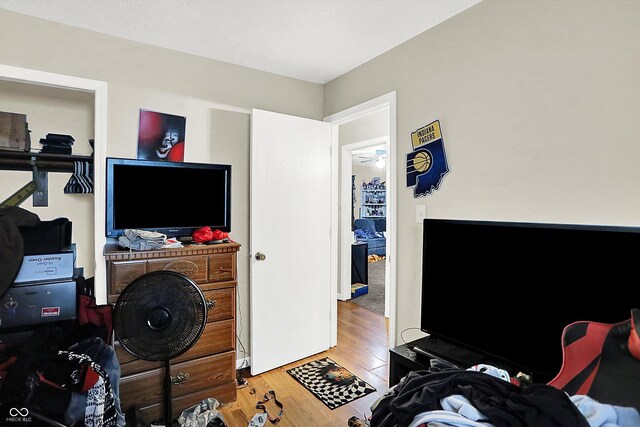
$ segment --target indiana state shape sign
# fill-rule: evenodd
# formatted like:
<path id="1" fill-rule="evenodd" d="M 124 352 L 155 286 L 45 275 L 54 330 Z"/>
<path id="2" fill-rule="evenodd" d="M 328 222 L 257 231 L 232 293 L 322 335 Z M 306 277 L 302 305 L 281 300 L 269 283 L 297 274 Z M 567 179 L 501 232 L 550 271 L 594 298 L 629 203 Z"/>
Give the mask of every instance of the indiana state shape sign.
<path id="1" fill-rule="evenodd" d="M 407 154 L 407 187 L 414 186 L 414 198 L 423 197 L 429 194 L 435 189 L 437 190 L 443 177 L 449 170 L 446 158 L 443 139 L 439 122 L 437 120 L 412 132 L 411 139 L 413 151 Z"/>

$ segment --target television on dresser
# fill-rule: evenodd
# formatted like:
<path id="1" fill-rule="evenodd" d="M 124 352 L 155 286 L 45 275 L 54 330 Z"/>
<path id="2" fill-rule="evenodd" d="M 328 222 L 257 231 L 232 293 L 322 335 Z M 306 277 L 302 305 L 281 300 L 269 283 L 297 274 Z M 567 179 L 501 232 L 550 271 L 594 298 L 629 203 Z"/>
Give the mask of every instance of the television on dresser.
<path id="1" fill-rule="evenodd" d="M 465 369 L 474 364 L 483 363 L 505 368 L 513 375 L 520 371 L 531 375 L 536 382 L 548 382 L 558 373 L 562 365 L 562 330 L 571 323 L 582 320 L 609 323 L 618 323 L 629 319 L 631 310 L 640 306 L 638 286 L 638 268 L 640 264 L 640 227 L 596 225 L 510 222 L 427 218 L 423 222 L 422 287 L 421 304 L 421 330 L 430 335 L 415 348 L 423 353 L 457 360 Z"/>
<path id="2" fill-rule="evenodd" d="M 190 237 L 196 229 L 206 226 L 228 232 L 231 231 L 231 166 L 220 164 L 156 161 L 119 158 L 106 158 L 106 237 L 117 237 L 122 235 L 125 229 L 136 229 L 159 232 L 170 237 Z"/>

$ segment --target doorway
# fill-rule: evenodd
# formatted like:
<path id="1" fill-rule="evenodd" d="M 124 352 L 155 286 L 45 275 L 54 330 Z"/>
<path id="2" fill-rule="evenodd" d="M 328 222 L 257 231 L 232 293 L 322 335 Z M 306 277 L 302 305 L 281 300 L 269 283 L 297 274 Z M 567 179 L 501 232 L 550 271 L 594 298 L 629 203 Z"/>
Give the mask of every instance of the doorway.
<path id="1" fill-rule="evenodd" d="M 351 152 L 352 164 L 351 172 L 343 170 L 343 174 L 352 176 L 352 227 L 355 241 L 352 245 L 351 258 L 351 302 L 386 317 L 389 317 L 387 301 L 388 288 L 386 278 L 386 241 L 388 234 L 386 229 L 387 206 L 386 201 L 388 193 L 391 189 L 387 188 L 386 166 L 388 134 L 381 137 L 342 146 L 344 156 Z M 387 112 L 382 110 L 382 115 L 378 115 L 379 120 L 385 120 Z"/>
<path id="2" fill-rule="evenodd" d="M 332 155 L 333 161 L 332 170 L 333 204 L 335 215 L 333 223 L 338 225 L 332 235 L 334 259 L 337 259 L 336 273 L 338 278 L 337 288 L 334 294 L 337 300 L 347 300 L 351 298 L 351 246 L 354 241 L 354 233 L 352 229 L 352 197 L 353 151 L 369 146 L 384 145 L 386 152 L 386 171 L 384 179 L 388 192 L 386 197 L 385 246 L 385 315 L 388 319 L 389 330 L 388 339 L 388 347 L 394 347 L 396 342 L 395 338 L 396 240 L 396 197 L 395 193 L 396 181 L 395 149 L 396 145 L 396 93 L 392 92 L 330 116 L 324 119 L 332 124 Z M 332 322 L 332 337 L 337 335 L 337 322 Z M 332 346 L 337 343 L 332 339 Z M 337 320 L 337 315 L 332 316 Z"/>

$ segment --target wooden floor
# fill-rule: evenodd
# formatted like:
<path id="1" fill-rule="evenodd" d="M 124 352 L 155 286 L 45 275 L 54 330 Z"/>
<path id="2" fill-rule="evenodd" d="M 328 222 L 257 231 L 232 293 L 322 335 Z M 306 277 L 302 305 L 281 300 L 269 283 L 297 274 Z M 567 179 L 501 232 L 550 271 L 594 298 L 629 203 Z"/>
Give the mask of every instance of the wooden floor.
<path id="1" fill-rule="evenodd" d="M 249 381 L 247 386 L 238 390 L 237 401 L 223 405 L 219 409 L 229 427 L 247 427 L 253 416 L 261 411 L 255 408 L 256 403 L 268 390 L 274 390 L 277 398 L 284 406 L 284 414 L 278 425 L 284 427 L 292 426 L 305 427 L 346 427 L 348 419 L 355 415 L 364 419 L 371 415 L 370 405 L 388 389 L 388 353 L 387 343 L 388 321 L 381 315 L 350 302 L 338 301 L 338 332 L 337 345 L 327 351 L 254 377 L 243 376 Z M 374 387 L 377 391 L 336 409 L 331 410 L 289 375 L 286 370 L 323 357 L 328 357 Z M 269 413 L 277 414 L 277 406 L 270 400 L 266 405 Z M 275 425 L 267 422 L 266 426 Z M 250 393 L 255 389 L 255 394 Z"/>

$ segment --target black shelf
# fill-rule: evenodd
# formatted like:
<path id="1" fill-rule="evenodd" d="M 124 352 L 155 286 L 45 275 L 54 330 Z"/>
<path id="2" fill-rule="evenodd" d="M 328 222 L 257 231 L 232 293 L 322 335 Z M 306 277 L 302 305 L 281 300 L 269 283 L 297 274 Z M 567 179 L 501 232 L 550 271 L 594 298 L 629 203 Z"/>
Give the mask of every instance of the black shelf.
<path id="1" fill-rule="evenodd" d="M 427 370 L 429 366 L 429 358 L 425 359 L 422 355 L 416 353 L 412 348 L 420 341 L 418 340 L 412 342 L 403 344 L 397 347 L 390 349 L 389 370 L 389 374 L 388 383 L 389 387 L 393 386 L 399 383 L 401 379 L 411 371 Z"/>
<path id="2" fill-rule="evenodd" d="M 524 367 L 496 356 L 477 351 L 437 338 L 425 337 L 390 349 L 389 370 L 389 386 L 396 385 L 409 371 L 428 370 L 432 359 L 439 359 L 450 363 L 464 369 L 480 364 L 487 364 L 508 371 L 512 377 L 521 371 L 531 376 L 531 372 Z M 550 378 L 533 378 L 540 382 L 548 382 Z"/>
<path id="3" fill-rule="evenodd" d="M 32 171 L 35 165 L 38 170 L 48 172 L 65 172 L 74 173 L 74 161 L 81 161 L 93 164 L 93 156 L 89 155 L 73 155 L 46 153 L 38 153 L 4 150 L 0 150 L 0 170 Z"/>

